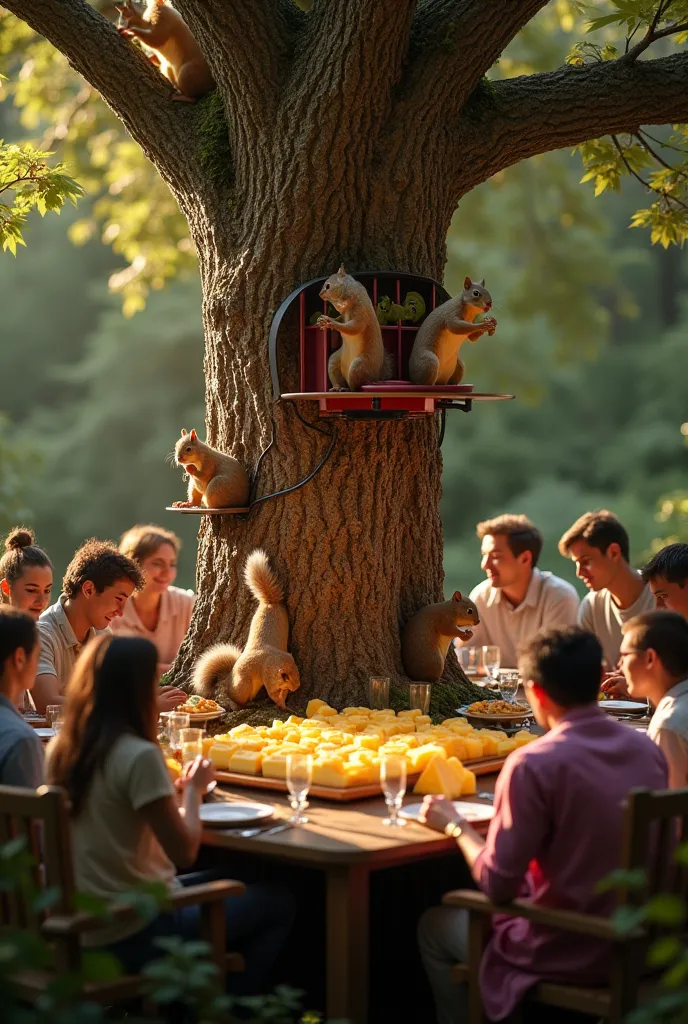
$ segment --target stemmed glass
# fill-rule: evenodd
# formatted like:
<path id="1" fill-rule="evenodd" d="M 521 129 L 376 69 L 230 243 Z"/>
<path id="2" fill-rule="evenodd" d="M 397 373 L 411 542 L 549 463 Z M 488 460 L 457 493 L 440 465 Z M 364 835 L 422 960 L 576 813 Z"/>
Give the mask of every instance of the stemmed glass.
<path id="1" fill-rule="evenodd" d="M 383 824 L 392 827 L 402 827 L 406 826 L 406 821 L 398 817 L 406 789 L 406 759 L 395 755 L 388 755 L 381 760 L 380 773 L 381 784 L 389 814 L 388 818 L 383 819 Z"/>
<path id="2" fill-rule="evenodd" d="M 484 669 L 489 682 L 498 682 L 498 676 L 501 660 L 501 654 L 499 646 L 495 645 L 486 645 L 482 647 Z"/>
<path id="3" fill-rule="evenodd" d="M 312 780 L 312 754 L 288 754 L 286 761 L 286 777 L 287 787 L 290 794 L 290 803 L 294 813 L 288 820 L 291 824 L 301 824 L 308 823 L 308 818 L 302 813 L 308 805 L 307 798 Z"/>
<path id="4" fill-rule="evenodd" d="M 503 699 L 510 703 L 515 703 L 516 696 L 520 683 L 518 671 L 502 670 L 499 674 L 499 688 Z"/>
<path id="5" fill-rule="evenodd" d="M 64 707 L 63 703 L 58 705 L 48 705 L 46 708 L 46 716 L 55 734 L 59 732 L 63 722 Z"/>

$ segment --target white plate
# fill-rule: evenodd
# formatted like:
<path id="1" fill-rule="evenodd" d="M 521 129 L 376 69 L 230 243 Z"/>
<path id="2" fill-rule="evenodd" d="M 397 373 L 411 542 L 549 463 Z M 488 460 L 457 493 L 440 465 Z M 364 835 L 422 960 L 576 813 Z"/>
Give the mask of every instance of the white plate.
<path id="1" fill-rule="evenodd" d="M 453 805 L 458 813 L 469 822 L 474 823 L 481 823 L 490 821 L 494 815 L 495 811 L 494 806 L 490 804 L 465 801 L 454 801 Z M 400 816 L 408 819 L 417 820 L 423 803 L 415 803 L 405 806 L 400 812 Z"/>
<path id="2" fill-rule="evenodd" d="M 273 816 L 274 810 L 272 806 L 258 803 L 228 802 L 212 802 L 201 805 L 199 814 L 201 822 L 206 826 L 229 827 L 246 824 L 258 823 Z"/>
<path id="3" fill-rule="evenodd" d="M 196 722 L 207 721 L 219 718 L 226 713 L 225 708 L 220 708 L 219 711 L 202 713 L 189 713 L 190 722 Z M 160 717 L 164 717 L 177 712 L 162 712 Z"/>
<path id="4" fill-rule="evenodd" d="M 51 727 L 35 727 L 34 730 L 35 734 L 42 739 L 49 739 L 55 736 L 55 730 Z"/>
<path id="5" fill-rule="evenodd" d="M 600 708 L 605 711 L 610 713 L 619 712 L 626 714 L 635 714 L 642 715 L 647 713 L 647 706 L 636 702 L 621 700 L 606 700 L 598 702 Z"/>

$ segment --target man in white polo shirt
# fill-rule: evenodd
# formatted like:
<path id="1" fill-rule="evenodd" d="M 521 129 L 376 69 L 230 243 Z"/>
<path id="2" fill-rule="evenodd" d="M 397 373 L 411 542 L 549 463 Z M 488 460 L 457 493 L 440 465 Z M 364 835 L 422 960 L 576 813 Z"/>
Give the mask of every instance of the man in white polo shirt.
<path id="1" fill-rule="evenodd" d="M 63 591 L 58 600 L 41 615 L 38 624 L 41 647 L 37 676 L 32 694 L 37 711 L 43 715 L 47 705 L 62 703 L 64 690 L 79 653 L 88 640 L 107 630 L 112 619 L 122 614 L 126 602 L 133 592 L 144 585 L 144 576 L 137 563 L 122 554 L 112 544 L 91 539 L 83 544 L 76 552 L 66 571 L 63 582 Z"/>
<path id="2" fill-rule="evenodd" d="M 480 622 L 473 630 L 473 636 L 461 646 L 499 645 L 502 666 L 516 667 L 519 648 L 529 642 L 539 630 L 575 625 L 579 601 L 574 586 L 550 573 L 537 569 L 537 562 L 542 549 L 543 539 L 537 527 L 524 515 L 507 514 L 477 524 L 477 535 L 481 542 L 481 567 L 488 577 L 469 594 L 479 610 Z"/>
<path id="3" fill-rule="evenodd" d="M 559 543 L 559 550 L 562 556 L 571 558 L 575 563 L 577 576 L 582 579 L 589 591 L 582 601 L 579 610 L 579 624 L 597 635 L 602 646 L 607 669 L 611 671 L 616 667 L 619 659 L 623 624 L 638 615 L 654 609 L 654 601 L 652 591 L 641 575 L 630 563 L 630 545 L 628 533 L 615 515 L 607 510 L 599 510 L 582 515 L 562 537 Z"/>

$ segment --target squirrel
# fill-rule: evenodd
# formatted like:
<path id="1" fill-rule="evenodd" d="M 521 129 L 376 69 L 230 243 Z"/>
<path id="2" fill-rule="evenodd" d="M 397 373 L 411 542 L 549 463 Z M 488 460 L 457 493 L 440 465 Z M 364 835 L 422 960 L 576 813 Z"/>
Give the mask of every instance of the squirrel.
<path id="1" fill-rule="evenodd" d="M 474 282 L 466 276 L 461 294 L 443 303 L 430 313 L 418 330 L 410 356 L 409 369 L 411 382 L 418 385 L 460 384 L 465 372 L 465 366 L 457 354 L 464 340 L 475 342 L 485 333 L 492 337 L 498 322 L 492 317 L 486 317 L 479 323 L 474 323 L 476 317 L 490 310 L 492 306 L 492 299 L 485 287 L 485 280 Z"/>
<path id="2" fill-rule="evenodd" d="M 442 675 L 449 646 L 454 638 L 469 640 L 472 634 L 470 628 L 480 622 L 477 608 L 469 598 L 464 598 L 458 590 L 450 600 L 425 606 L 412 616 L 404 628 L 402 638 L 402 662 L 409 679 L 435 683 Z"/>
<path id="3" fill-rule="evenodd" d="M 359 390 L 365 384 L 389 378 L 393 371 L 393 361 L 391 355 L 385 352 L 380 328 L 374 307 L 364 286 L 348 274 L 342 264 L 336 274 L 326 280 L 319 294 L 321 298 L 330 301 L 341 316 L 337 319 L 321 314 L 316 325 L 322 329 L 338 330 L 342 339 L 342 346 L 332 353 L 328 361 L 328 375 L 334 390 Z"/>
<path id="4" fill-rule="evenodd" d="M 255 698 L 263 686 L 278 707 L 286 709 L 286 696 L 300 687 L 299 671 L 293 658 L 288 652 L 289 622 L 282 588 L 263 549 L 255 549 L 247 560 L 244 573 L 245 582 L 259 604 L 252 621 L 246 646 L 243 652 L 232 644 L 217 644 L 207 650 L 196 663 L 191 689 L 208 699 L 213 693 L 221 705 L 225 699 L 235 706 L 242 706 Z"/>
<path id="5" fill-rule="evenodd" d="M 178 91 L 173 100 L 193 102 L 215 89 L 216 85 L 207 62 L 191 32 L 179 13 L 165 0 L 148 0 L 142 14 L 131 0 L 125 0 L 124 4 L 115 3 L 116 8 L 125 20 L 125 25 L 117 27 L 120 34 L 128 38 L 134 37 L 140 40 L 153 52 L 150 59 Z"/>
<path id="6" fill-rule="evenodd" d="M 247 504 L 250 486 L 248 476 L 243 466 L 235 459 L 210 447 L 199 439 L 194 428 L 189 435 L 186 430 L 182 429 L 181 436 L 175 445 L 174 458 L 176 466 L 183 466 L 189 477 L 188 501 L 175 501 L 172 507 L 187 508 L 202 506 L 209 508 L 236 508 L 243 507 Z"/>

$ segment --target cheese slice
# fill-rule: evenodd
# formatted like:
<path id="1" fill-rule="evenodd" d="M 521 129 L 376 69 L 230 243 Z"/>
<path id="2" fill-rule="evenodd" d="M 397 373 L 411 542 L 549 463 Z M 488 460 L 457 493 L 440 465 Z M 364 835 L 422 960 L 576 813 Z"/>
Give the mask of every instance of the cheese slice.
<path id="1" fill-rule="evenodd" d="M 319 710 L 322 707 L 326 706 L 325 702 L 321 700 L 316 698 L 309 701 L 307 705 L 306 712 L 306 717 L 309 719 L 313 717 Z"/>
<path id="2" fill-rule="evenodd" d="M 213 743 L 207 755 L 217 769 L 228 770 L 230 757 L 238 749 L 238 745 L 234 743 L 230 744 L 225 744 Z"/>
<path id="3" fill-rule="evenodd" d="M 436 756 L 428 764 L 415 785 L 413 792 L 419 795 L 443 795 L 451 799 L 457 799 L 461 794 L 463 786 L 463 766 L 455 759 L 448 761 Z"/>
<path id="4" fill-rule="evenodd" d="M 237 749 L 231 756 L 228 763 L 228 770 L 251 775 L 259 775 L 261 771 L 262 756 L 262 751 L 255 751 L 251 750 Z"/>

